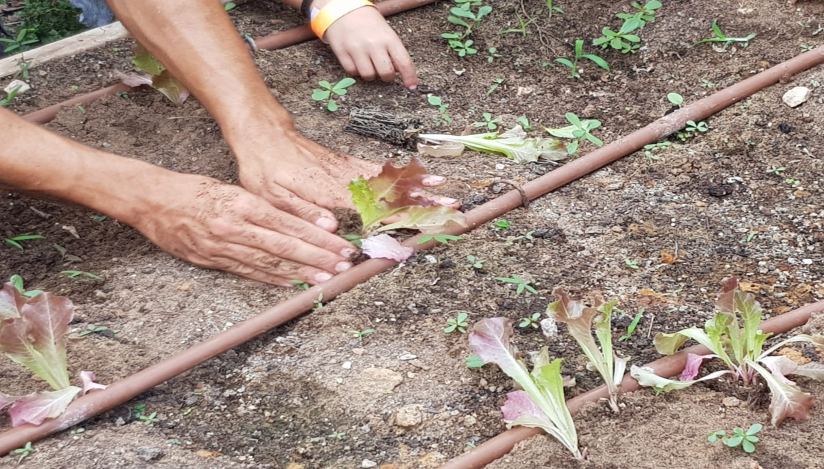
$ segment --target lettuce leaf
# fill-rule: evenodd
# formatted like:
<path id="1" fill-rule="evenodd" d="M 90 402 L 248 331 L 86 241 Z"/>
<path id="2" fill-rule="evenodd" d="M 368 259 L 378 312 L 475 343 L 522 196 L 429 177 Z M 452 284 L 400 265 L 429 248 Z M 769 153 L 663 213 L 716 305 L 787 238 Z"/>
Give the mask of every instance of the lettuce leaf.
<path id="1" fill-rule="evenodd" d="M 783 381 L 755 362 L 748 360 L 747 364 L 759 374 L 767 384 L 770 390 L 771 400 L 769 407 L 772 425 L 776 427 L 780 425 L 785 418 L 789 417 L 798 420 L 806 420 L 814 403 L 813 397 L 809 394 L 805 393 Z"/>
<path id="2" fill-rule="evenodd" d="M 466 225 L 465 217 L 461 212 L 439 204 L 425 197 L 419 195 L 423 188 L 423 178 L 429 174 L 419 160 L 414 157 L 407 166 L 396 168 L 393 164 L 394 160 L 386 160 L 380 174 L 370 179 L 358 178 L 349 183 L 349 189 L 352 194 L 352 201 L 361 216 L 364 234 L 392 229 L 404 228 L 417 229 L 427 232 L 432 232 L 440 230 L 452 223 Z M 377 229 L 381 222 L 395 215 L 405 215 L 404 220 Z"/>
<path id="3" fill-rule="evenodd" d="M 646 367 L 640 367 L 633 365 L 630 372 L 631 377 L 637 380 L 640 386 L 652 387 L 659 392 L 667 392 L 686 388 L 698 382 L 715 379 L 723 375 L 731 373 L 731 370 L 721 370 L 710 374 L 698 379 L 686 381 L 673 380 L 659 376 L 650 368 Z"/>
<path id="4" fill-rule="evenodd" d="M 509 343 L 513 330 L 510 322 L 505 318 L 495 318 L 485 319 L 475 324 L 469 335 L 469 344 L 475 354 L 485 363 L 495 363 L 506 374 L 518 383 L 523 390 L 508 394 L 508 398 L 502 410 L 509 427 L 516 425 L 541 428 L 560 442 L 578 459 L 582 458 L 573 421 L 565 402 L 563 390 L 563 379 L 560 373 L 561 360 L 557 359 L 550 362 L 547 349 L 543 349 L 535 361 L 534 371 L 530 374 L 522 360 L 518 358 L 517 349 Z"/>
<path id="5" fill-rule="evenodd" d="M 12 420 L 12 425 L 15 427 L 30 423 L 36 425 L 40 425 L 46 418 L 55 418 L 62 414 L 68 405 L 81 390 L 79 387 L 71 386 L 55 391 L 49 391 L 30 394 L 15 400 L 8 412 Z"/>
<path id="6" fill-rule="evenodd" d="M 0 288 L 0 329 L 2 329 L 5 324 L 9 323 L 14 319 L 20 317 L 20 310 L 26 302 L 26 298 L 20 292 L 11 282 L 5 284 L 1 290 Z"/>
<path id="7" fill-rule="evenodd" d="M 567 157 L 567 153 L 563 145 L 555 139 L 543 138 L 527 138 L 524 131 L 518 127 L 500 135 L 495 132 L 471 135 L 457 136 L 445 134 L 420 134 L 419 138 L 426 141 L 438 143 L 449 142 L 460 143 L 473 150 L 481 152 L 502 154 L 518 163 L 524 164 L 541 160 L 557 161 Z"/>
<path id="8" fill-rule="evenodd" d="M 579 301 L 571 299 L 562 289 L 556 288 L 552 293 L 559 299 L 547 306 L 547 313 L 552 319 L 565 323 L 570 333 L 583 350 L 592 365 L 599 373 L 607 386 L 610 396 L 609 403 L 612 410 L 618 413 L 617 395 L 626 367 L 626 360 L 617 356 L 613 351 L 611 329 L 611 314 L 616 302 L 605 303 L 599 297 L 595 302 L 595 307 L 587 307 Z M 600 349 L 592 335 L 592 325 L 594 320 L 596 327 L 596 335 L 600 344 Z"/>
<path id="9" fill-rule="evenodd" d="M 66 335 L 72 317 L 74 306 L 68 298 L 55 296 L 50 293 L 43 293 L 25 301 L 20 310 L 20 316 L 0 329 L 0 351 L 17 363 L 25 366 L 48 383 L 55 391 L 69 387 L 70 383 L 66 363 Z"/>
<path id="10" fill-rule="evenodd" d="M 705 359 L 715 358 L 718 356 L 713 354 L 705 355 L 700 355 L 688 353 L 685 367 L 681 374 L 680 379 L 682 381 L 689 381 L 695 379 L 699 373 L 701 365 Z"/>
<path id="11" fill-rule="evenodd" d="M 174 103 L 178 105 L 182 104 L 188 97 L 190 93 L 181 82 L 171 75 L 169 71 L 146 49 L 138 43 L 132 48 L 135 55 L 132 62 L 135 67 L 147 73 L 149 76 L 119 73 L 115 74 L 122 80 L 124 84 L 131 86 L 138 86 L 146 84 L 151 86 L 160 92 Z"/>
<path id="12" fill-rule="evenodd" d="M 81 371 L 80 376 L 83 386 L 81 395 L 84 395 L 89 392 L 93 390 L 98 389 L 102 390 L 107 388 L 108 386 L 94 382 L 96 378 L 94 373 L 90 371 Z"/>

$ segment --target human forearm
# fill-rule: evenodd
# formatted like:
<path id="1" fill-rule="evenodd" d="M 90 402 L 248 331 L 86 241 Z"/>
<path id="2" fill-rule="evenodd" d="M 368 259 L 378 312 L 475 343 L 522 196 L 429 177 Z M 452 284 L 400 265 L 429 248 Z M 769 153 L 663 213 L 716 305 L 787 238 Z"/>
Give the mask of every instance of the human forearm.
<path id="1" fill-rule="evenodd" d="M 212 0 L 107 0 L 109 5 L 128 30 L 186 86 L 211 113 L 219 123 L 230 145 L 243 134 L 245 128 L 261 120 L 261 116 L 267 116 L 267 125 L 276 124 L 269 131 L 292 130 L 292 120 L 287 111 L 280 106 L 271 95 L 249 54 L 248 50 L 219 2 Z"/>
<path id="2" fill-rule="evenodd" d="M 147 190 L 146 181 L 153 181 L 161 185 L 168 171 L 146 163 L 117 156 L 82 145 L 26 122 L 8 111 L 0 109 L 0 126 L 4 131 L 3 143 L 0 147 L 0 186 L 36 197 L 63 200 L 85 206 L 128 223 L 141 215 L 139 211 L 141 193 Z M 131 186 L 127 181 L 136 181 Z"/>

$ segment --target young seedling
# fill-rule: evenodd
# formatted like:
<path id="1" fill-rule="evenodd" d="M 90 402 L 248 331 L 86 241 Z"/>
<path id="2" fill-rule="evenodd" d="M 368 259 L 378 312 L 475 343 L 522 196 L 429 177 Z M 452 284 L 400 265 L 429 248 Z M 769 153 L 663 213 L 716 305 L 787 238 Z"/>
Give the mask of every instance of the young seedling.
<path id="1" fill-rule="evenodd" d="M 32 298 L 42 293 L 42 290 L 34 290 L 26 291 L 24 287 L 24 283 L 23 278 L 19 275 L 16 274 L 11 276 L 10 280 L 9 280 L 20 293 L 24 296 L 28 298 Z"/>
<path id="2" fill-rule="evenodd" d="M 498 219 L 500 220 L 496 220 L 493 224 L 492 230 L 495 231 L 509 230 L 511 227 L 511 222 L 507 220 L 503 219 Z"/>
<path id="3" fill-rule="evenodd" d="M 712 30 L 715 37 L 701 40 L 692 45 L 693 47 L 703 43 L 724 43 L 723 47 L 725 48 L 734 43 L 740 43 L 742 47 L 747 47 L 750 41 L 756 37 L 756 34 L 751 34 L 743 38 L 735 38 L 727 37 L 722 31 L 718 25 L 718 20 L 714 19 L 712 25 Z"/>
<path id="4" fill-rule="evenodd" d="M 741 241 L 743 243 L 749 243 L 753 241 L 757 235 L 757 233 L 749 233 L 746 237 L 742 238 Z"/>
<path id="5" fill-rule="evenodd" d="M 21 243 L 24 241 L 36 240 L 41 239 L 45 239 L 45 237 L 41 235 L 21 235 L 10 238 L 5 238 L 4 241 L 8 244 L 24 252 L 24 248 Z"/>
<path id="6" fill-rule="evenodd" d="M 371 334 L 377 331 L 374 330 L 376 329 L 367 329 L 362 331 L 354 330 L 350 330 L 349 332 L 356 338 L 361 342 L 362 342 L 364 336 Z"/>
<path id="7" fill-rule="evenodd" d="M 332 434 L 328 435 L 328 438 L 334 439 L 341 440 L 345 437 L 346 433 L 344 432 L 333 432 Z"/>
<path id="8" fill-rule="evenodd" d="M 785 178 L 784 183 L 788 185 L 792 188 L 794 188 L 798 187 L 801 183 L 801 181 L 797 179 L 791 178 Z"/>
<path id="9" fill-rule="evenodd" d="M 459 312 L 456 318 L 448 318 L 446 322 L 450 325 L 444 329 L 444 333 L 451 333 L 457 330 L 459 332 L 463 334 L 466 333 L 467 322 L 468 314 L 464 312 Z"/>
<path id="10" fill-rule="evenodd" d="M 493 81 L 493 82 L 492 86 L 487 90 L 486 95 L 487 96 L 491 95 L 491 94 L 506 80 L 502 78 L 498 78 Z M 494 131 L 494 128 L 490 129 Z"/>
<path id="11" fill-rule="evenodd" d="M 484 366 L 485 363 L 478 355 L 474 354 L 466 358 L 465 363 L 468 368 L 480 368 Z"/>
<path id="12" fill-rule="evenodd" d="M 802 52 L 807 52 L 812 50 L 816 48 L 815 47 L 814 45 L 800 45 Z"/>
<path id="13" fill-rule="evenodd" d="M 516 291 L 516 295 L 520 295 L 525 291 L 533 294 L 537 294 L 536 288 L 534 288 L 527 282 L 518 276 L 514 274 L 511 278 L 501 277 L 496 277 L 495 279 L 502 282 L 517 285 Z"/>
<path id="14" fill-rule="evenodd" d="M 736 427 L 733 431 L 733 436 L 726 437 L 726 431 L 722 430 L 713 432 L 708 435 L 708 442 L 712 443 L 716 443 L 720 437 L 723 443 L 730 448 L 734 448 L 740 445 L 743 450 L 747 453 L 753 453 L 756 449 L 755 445 L 759 440 L 757 433 L 761 431 L 763 427 L 761 424 L 757 423 L 750 426 L 746 433 L 741 427 Z"/>
<path id="15" fill-rule="evenodd" d="M 701 86 L 707 88 L 714 88 L 715 86 L 716 85 L 705 78 L 701 78 Z"/>
<path id="16" fill-rule="evenodd" d="M 226 3 L 224 6 L 225 11 L 228 11 L 233 9 L 237 6 L 235 5 L 237 4 L 229 2 L 231 3 Z"/>
<path id="17" fill-rule="evenodd" d="M 6 44 L 3 52 L 7 54 L 16 51 L 21 52 L 28 48 L 26 46 L 39 42 L 39 40 L 33 33 L 34 29 L 24 29 L 19 29 L 17 36 L 13 36 L 9 38 L 0 37 L 0 43 Z"/>
<path id="18" fill-rule="evenodd" d="M 484 127 L 491 131 L 497 130 L 498 126 L 502 119 L 498 118 L 493 118 L 491 113 L 483 113 L 482 116 L 484 120 L 483 122 L 475 122 L 474 125 L 476 127 Z"/>
<path id="19" fill-rule="evenodd" d="M 94 324 L 88 324 L 86 329 L 78 334 L 81 337 L 94 333 L 100 333 L 106 331 L 110 331 L 112 335 L 116 335 L 119 331 L 110 330 L 107 326 L 98 326 Z"/>
<path id="20" fill-rule="evenodd" d="M 24 459 L 29 456 L 32 452 L 37 451 L 33 447 L 31 442 L 27 442 L 23 447 L 15 449 L 10 453 L 16 455 L 20 455 L 17 464 L 19 465 L 22 461 Z"/>
<path id="21" fill-rule="evenodd" d="M 143 422 L 144 424 L 149 425 L 159 422 L 156 411 L 148 415 L 145 414 L 146 404 L 138 404 L 133 407 L 133 413 L 134 417 Z"/>
<path id="22" fill-rule="evenodd" d="M 559 7 L 553 5 L 553 0 L 545 0 L 547 8 L 548 14 L 548 19 L 551 19 L 554 13 L 558 13 L 563 14 L 563 10 Z"/>
<path id="23" fill-rule="evenodd" d="M 517 122 L 520 124 L 524 131 L 528 132 L 532 130 L 533 128 L 528 118 L 524 115 L 517 117 Z"/>
<path id="24" fill-rule="evenodd" d="M 520 323 L 518 327 L 523 328 L 531 327 L 536 329 L 540 327 L 541 313 L 533 313 L 530 317 L 522 318 Z"/>
<path id="25" fill-rule="evenodd" d="M 654 22 L 656 11 L 662 7 L 662 3 L 656 0 L 652 0 L 642 6 L 638 2 L 634 2 L 630 5 L 639 11 L 634 14 L 621 13 L 616 15 L 618 18 L 626 20 L 633 18 L 641 19 L 641 27 L 645 26 L 647 22 Z"/>
<path id="26" fill-rule="evenodd" d="M 468 38 L 472 33 L 473 29 L 477 27 L 485 16 L 492 12 L 492 7 L 484 5 L 480 7 L 476 13 L 471 10 L 471 6 L 477 6 L 480 2 L 459 2 L 459 6 L 450 9 L 450 16 L 446 19 L 451 23 L 465 28 L 464 32 L 448 33 L 444 33 L 440 36 L 447 39 L 450 47 L 454 51 L 461 57 L 468 55 L 472 55 L 477 53 L 477 49 L 473 48 L 474 41 Z"/>
<path id="27" fill-rule="evenodd" d="M 18 78 L 16 77 L 20 76 L 24 79 L 30 79 L 30 72 L 29 70 L 32 64 L 32 61 L 25 61 L 21 60 L 18 64 L 18 70 L 13 77 Z"/>
<path id="28" fill-rule="evenodd" d="M 308 290 L 310 287 L 310 285 L 303 281 L 299 280 L 291 280 L 290 283 L 294 284 L 297 289 L 302 291 L 304 290 Z"/>
<path id="29" fill-rule="evenodd" d="M 489 56 L 488 54 L 487 59 L 487 60 L 490 64 L 494 62 L 495 58 L 500 58 L 501 56 L 498 52 L 497 48 L 493 47 L 492 47 L 488 49 Z"/>
<path id="30" fill-rule="evenodd" d="M 456 241 L 464 239 L 460 236 L 444 234 L 436 234 L 434 235 L 424 235 L 418 240 L 417 244 L 422 244 L 432 240 L 442 244 L 447 244 L 451 241 Z"/>
<path id="31" fill-rule="evenodd" d="M 538 17 L 527 20 L 523 19 L 520 15 L 516 13 L 517 19 L 518 19 L 519 27 L 500 31 L 499 34 L 500 35 L 511 33 L 518 33 L 525 37 L 529 34 L 528 26 L 538 19 L 536 18 Z"/>
<path id="32" fill-rule="evenodd" d="M 644 314 L 644 310 L 642 308 L 636 315 L 628 327 L 626 334 L 619 338 L 619 342 L 628 340 L 632 335 L 637 327 Z"/>
<path id="33" fill-rule="evenodd" d="M 576 40 L 574 48 L 575 54 L 573 60 L 571 61 L 565 58 L 556 58 L 555 61 L 569 68 L 570 72 L 569 78 L 581 78 L 578 69 L 578 63 L 580 59 L 587 59 L 591 61 L 601 68 L 608 71 L 610 70 L 608 63 L 602 58 L 593 54 L 584 54 L 583 52 L 584 40 Z"/>
<path id="34" fill-rule="evenodd" d="M 7 107 L 11 104 L 18 93 L 19 89 L 20 88 L 15 88 L 7 95 L 8 96 L 0 100 L 0 107 Z"/>
<path id="35" fill-rule="evenodd" d="M 631 259 L 627 258 L 625 260 L 625 264 L 631 269 L 635 270 L 639 269 L 639 267 L 638 262 Z"/>
<path id="36" fill-rule="evenodd" d="M 323 293 L 319 293 L 319 295 L 317 299 L 313 301 L 313 311 L 316 311 L 320 309 L 324 306 L 322 302 L 323 300 Z"/>
<path id="37" fill-rule="evenodd" d="M 66 275 L 71 279 L 82 281 L 97 280 L 103 280 L 101 277 L 92 273 L 88 272 L 73 270 L 60 271 L 60 273 Z"/>
<path id="38" fill-rule="evenodd" d="M 697 123 L 693 120 L 688 121 L 684 130 L 676 133 L 676 137 L 683 141 L 684 141 L 693 136 L 697 133 L 706 133 L 709 129 L 708 125 L 703 120 Z"/>
<path id="39" fill-rule="evenodd" d="M 672 142 L 666 141 L 650 144 L 643 146 L 645 157 L 652 161 L 660 160 L 660 157 L 656 153 L 657 150 L 664 150 L 672 145 Z"/>
<path id="40" fill-rule="evenodd" d="M 674 105 L 680 108 L 682 106 L 684 99 L 682 95 L 672 92 L 674 93 L 669 93 L 667 96 L 668 101 Z"/>
<path id="41" fill-rule="evenodd" d="M 591 131 L 601 127 L 601 122 L 594 119 L 586 119 L 582 120 L 575 114 L 570 112 L 565 115 L 566 119 L 571 125 L 560 128 L 545 128 L 546 131 L 555 137 L 561 138 L 574 139 L 567 147 L 568 154 L 572 155 L 576 154 L 579 146 L 579 141 L 583 139 L 587 140 L 599 147 L 603 145 L 603 141 L 591 134 Z"/>
<path id="42" fill-rule="evenodd" d="M 318 84 L 323 89 L 314 89 L 311 98 L 316 101 L 326 101 L 326 109 L 331 112 L 334 112 L 340 108 L 337 103 L 332 99 L 335 95 L 339 96 L 343 96 L 347 94 L 347 89 L 357 82 L 352 78 L 348 77 L 339 81 L 333 85 L 324 80 L 318 82 Z"/>
<path id="43" fill-rule="evenodd" d="M 471 267 L 474 269 L 481 270 L 484 266 L 485 260 L 482 260 L 473 255 L 468 255 L 466 260 L 470 262 L 469 263 L 466 267 Z"/>
<path id="44" fill-rule="evenodd" d="M 639 16 L 632 16 L 624 22 L 621 28 L 617 32 L 605 27 L 602 31 L 603 37 L 593 39 L 593 45 L 600 46 L 604 49 L 611 48 L 626 53 L 634 51 L 639 48 L 640 37 L 635 34 L 630 34 L 643 26 L 644 22 Z"/>
<path id="45" fill-rule="evenodd" d="M 448 105 L 443 103 L 443 101 L 440 97 L 432 95 L 428 97 L 428 101 L 430 105 L 438 107 L 438 111 L 440 114 L 440 118 L 446 123 L 451 123 L 452 119 L 447 113 Z M 442 122 L 436 120 L 439 126 Z"/>

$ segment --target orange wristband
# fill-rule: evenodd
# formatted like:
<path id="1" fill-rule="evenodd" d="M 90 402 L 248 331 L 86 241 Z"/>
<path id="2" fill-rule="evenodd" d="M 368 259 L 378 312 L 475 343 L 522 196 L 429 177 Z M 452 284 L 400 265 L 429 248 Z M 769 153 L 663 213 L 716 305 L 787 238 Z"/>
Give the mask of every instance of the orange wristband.
<path id="1" fill-rule="evenodd" d="M 332 0 L 330 3 L 323 7 L 311 21 L 310 24 L 313 31 L 318 38 L 322 39 L 326 31 L 331 25 L 342 17 L 353 11 L 362 7 L 369 6 L 374 7 L 374 4 L 368 0 Z"/>

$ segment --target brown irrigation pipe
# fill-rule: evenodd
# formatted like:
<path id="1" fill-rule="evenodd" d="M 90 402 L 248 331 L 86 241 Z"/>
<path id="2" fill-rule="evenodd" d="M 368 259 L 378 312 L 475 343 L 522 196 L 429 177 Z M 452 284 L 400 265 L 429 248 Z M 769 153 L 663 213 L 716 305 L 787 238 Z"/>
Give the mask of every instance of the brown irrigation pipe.
<path id="1" fill-rule="evenodd" d="M 514 427 L 494 437 L 473 449 L 443 464 L 437 469 L 479 469 L 509 453 L 516 444 L 528 438 L 542 433 L 541 429 L 522 427 Z M 824 299 L 763 322 L 762 327 L 763 332 L 781 333 L 805 324 L 812 313 L 824 311 Z M 679 374 L 684 368 L 688 353 L 704 355 L 712 352 L 700 344 L 685 349 L 676 354 L 662 358 L 645 365 L 653 369 L 658 375 L 669 377 Z M 601 386 L 568 400 L 567 405 L 573 417 L 585 404 L 609 398 L 609 392 L 606 386 Z M 627 373 L 620 384 L 622 393 L 632 392 L 639 388 L 638 382 Z"/>
<path id="2" fill-rule="evenodd" d="M 320 294 L 329 300 L 397 264 L 394 260 L 372 259 L 352 268 L 323 284 L 310 288 L 238 325 L 161 362 L 112 384 L 107 389 L 92 392 L 72 402 L 63 414 L 38 426 L 28 425 L 17 427 L 0 434 L 0 455 L 51 434 L 68 428 L 96 415 L 111 409 L 166 381 L 311 309 Z M 569 183 L 680 129 L 690 120 L 699 121 L 776 82 L 783 76 L 792 75 L 824 62 L 824 47 L 803 54 L 688 106 L 524 185 L 523 189 L 531 200 Z M 450 234 L 461 234 L 519 207 L 522 203 L 520 191 L 511 191 L 467 213 L 468 226 L 445 230 Z M 481 467 L 512 449 L 508 442 L 494 438 L 476 449 L 447 464 L 447 468 L 470 468 Z M 805 322 L 815 305 L 811 305 L 802 319 L 800 313 L 788 314 L 769 320 L 771 330 L 782 332 Z M 428 249 L 434 246 L 434 240 L 418 246 L 416 236 L 403 243 L 416 249 Z M 516 432 L 503 435 L 527 436 L 527 432 Z M 591 391 L 590 396 L 594 399 L 597 393 Z"/>
<path id="3" fill-rule="evenodd" d="M 62 107 L 73 106 L 79 104 L 87 104 L 109 95 L 113 95 L 118 92 L 131 90 L 131 87 L 121 83 L 78 96 L 69 100 L 47 107 L 23 116 L 23 119 L 33 123 L 44 124 L 51 122 L 55 118 Z M 281 32 L 276 33 L 254 40 L 256 47 L 267 50 L 275 50 L 284 48 L 314 39 L 315 35 L 307 24 Z M 433 3 L 438 0 L 387 0 L 374 4 L 383 16 L 390 16 Z"/>

